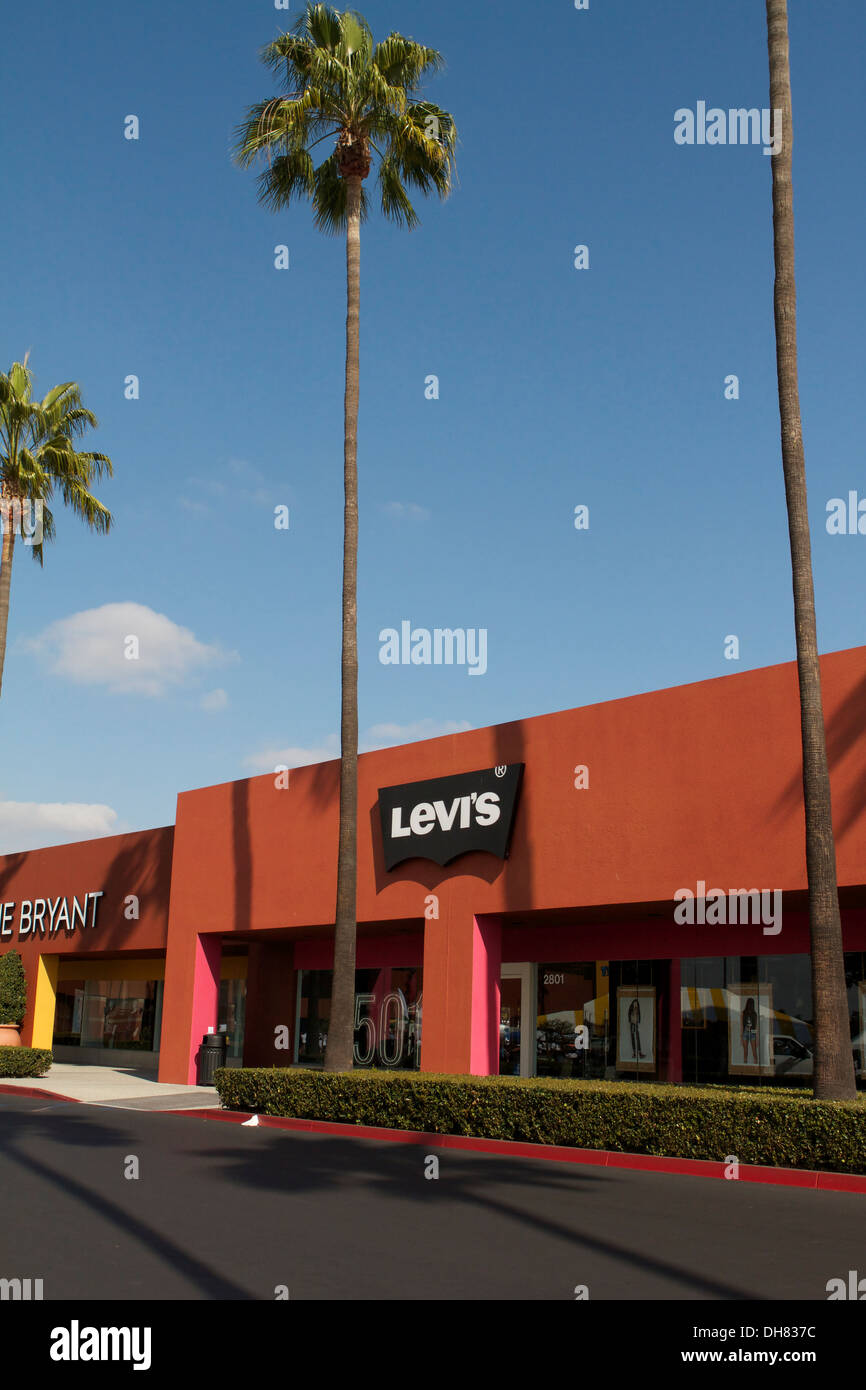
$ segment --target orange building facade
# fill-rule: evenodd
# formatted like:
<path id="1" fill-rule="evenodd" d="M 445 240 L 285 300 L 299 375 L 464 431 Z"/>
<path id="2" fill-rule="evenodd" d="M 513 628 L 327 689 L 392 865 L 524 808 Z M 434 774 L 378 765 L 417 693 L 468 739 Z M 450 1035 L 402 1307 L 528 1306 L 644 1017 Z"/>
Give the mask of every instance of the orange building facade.
<path id="1" fill-rule="evenodd" d="M 654 1081 L 809 1081 L 813 1043 L 796 668 L 788 664 L 362 755 L 359 761 L 358 916 L 355 1053 L 357 1066 L 414 1067 L 429 1072 L 647 1078 Z M 0 951 L 19 949 L 28 974 L 28 1006 L 22 1041 L 53 1048 L 57 1059 L 152 1067 L 164 1082 L 195 1081 L 203 1034 L 225 1030 L 230 1065 L 320 1065 L 327 1038 L 335 893 L 339 764 L 331 762 L 179 794 L 175 826 L 0 858 Z M 859 1077 L 866 1031 L 866 647 L 822 658 L 852 1045 Z"/>

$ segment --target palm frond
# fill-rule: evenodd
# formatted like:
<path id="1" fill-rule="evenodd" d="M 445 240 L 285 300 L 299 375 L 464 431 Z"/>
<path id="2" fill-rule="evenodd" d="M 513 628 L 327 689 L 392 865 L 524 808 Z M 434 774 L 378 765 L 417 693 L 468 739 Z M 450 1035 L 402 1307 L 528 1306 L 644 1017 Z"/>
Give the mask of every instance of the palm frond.
<path id="1" fill-rule="evenodd" d="M 44 563 L 43 547 L 45 543 L 53 541 L 56 537 L 56 528 L 53 513 L 43 502 L 42 507 L 42 540 L 30 546 L 35 561 L 42 567 Z"/>
<path id="2" fill-rule="evenodd" d="M 309 1 L 290 32 L 278 36 L 261 52 L 264 63 L 284 81 L 284 92 L 251 107 L 234 133 L 234 159 L 242 168 L 264 162 L 258 180 L 258 200 L 276 212 L 299 198 L 311 199 L 316 227 L 331 235 L 346 227 L 346 178 L 353 169 L 365 178 L 367 150 L 379 156 L 378 183 L 384 216 L 412 229 L 419 221 L 410 199 L 411 190 L 447 197 L 453 186 L 457 133 L 453 117 L 433 102 L 421 99 L 418 89 L 423 77 L 441 70 L 445 62 L 438 52 L 394 31 L 376 45 L 366 20 L 356 10 L 339 11 L 331 5 Z M 311 150 L 331 137 L 343 164 L 333 153 L 315 168 Z M 368 215 L 368 201 L 362 185 L 362 219 Z"/>
<path id="3" fill-rule="evenodd" d="M 264 169 L 259 178 L 258 187 L 259 201 L 274 211 L 289 206 L 293 200 L 313 196 L 315 189 L 315 171 L 312 158 L 305 149 L 278 155 L 268 167 Z"/>
<path id="4" fill-rule="evenodd" d="M 394 32 L 375 47 L 373 58 L 374 64 L 388 83 L 402 86 L 408 91 L 412 91 L 426 74 L 441 71 L 444 67 L 444 58 L 436 51 Z"/>
<path id="5" fill-rule="evenodd" d="M 74 382 L 61 383 L 48 392 L 42 401 L 32 400 L 33 376 L 25 363 L 14 363 L 8 374 L 0 374 L 0 476 L 4 497 L 22 509 L 32 506 L 42 508 L 41 540 L 32 546 L 35 560 L 43 564 L 43 543 L 55 537 L 54 517 L 47 505 L 55 492 L 92 529 L 100 534 L 109 530 L 113 519 L 108 508 L 91 493 L 92 484 L 113 471 L 110 457 L 100 452 L 76 448 L 76 441 L 99 424 L 94 413 L 82 404 L 80 387 Z"/>
<path id="6" fill-rule="evenodd" d="M 342 36 L 340 12 L 330 5 L 319 3 L 308 3 L 295 25 L 295 34 L 306 38 L 311 45 L 334 53 L 338 50 Z"/>
<path id="7" fill-rule="evenodd" d="M 332 155 L 315 170 L 315 185 L 313 197 L 314 223 L 318 229 L 328 235 L 335 235 L 344 231 L 347 224 L 347 210 L 348 192 L 346 182 L 340 175 L 336 155 Z M 366 221 L 369 209 L 366 191 L 362 185 L 360 215 L 362 223 Z"/>
<path id="8" fill-rule="evenodd" d="M 418 225 L 419 220 L 409 198 L 400 176 L 400 171 L 396 161 L 391 155 L 387 155 L 380 160 L 378 173 L 382 210 L 387 219 L 411 229 Z"/>

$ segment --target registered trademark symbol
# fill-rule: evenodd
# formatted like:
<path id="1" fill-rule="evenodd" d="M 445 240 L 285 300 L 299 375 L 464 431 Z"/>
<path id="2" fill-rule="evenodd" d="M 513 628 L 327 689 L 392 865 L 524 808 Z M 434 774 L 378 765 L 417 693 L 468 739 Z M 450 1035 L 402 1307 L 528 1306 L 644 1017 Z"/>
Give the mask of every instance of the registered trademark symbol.
<path id="1" fill-rule="evenodd" d="M 495 774 L 498 779 L 506 775 L 507 769 L 507 765 L 500 765 L 495 768 Z"/>

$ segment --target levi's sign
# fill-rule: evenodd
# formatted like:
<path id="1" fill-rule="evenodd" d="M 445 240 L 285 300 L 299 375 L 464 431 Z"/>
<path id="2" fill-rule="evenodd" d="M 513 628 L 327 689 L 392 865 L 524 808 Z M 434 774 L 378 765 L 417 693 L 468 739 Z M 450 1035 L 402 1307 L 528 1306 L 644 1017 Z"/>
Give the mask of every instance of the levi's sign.
<path id="1" fill-rule="evenodd" d="M 429 859 L 442 866 L 462 854 L 481 851 L 503 858 L 507 857 L 512 824 L 525 764 L 514 764 L 404 785 L 380 789 L 378 798 L 383 838 L 385 867 L 389 871 L 405 860 L 417 857 Z"/>

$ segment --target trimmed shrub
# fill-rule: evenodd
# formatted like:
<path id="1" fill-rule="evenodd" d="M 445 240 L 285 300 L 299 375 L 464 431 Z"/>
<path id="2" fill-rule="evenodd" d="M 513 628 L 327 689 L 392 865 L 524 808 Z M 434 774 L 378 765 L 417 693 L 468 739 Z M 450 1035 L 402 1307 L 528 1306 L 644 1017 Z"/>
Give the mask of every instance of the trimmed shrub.
<path id="1" fill-rule="evenodd" d="M 42 1077 L 47 1073 L 53 1062 L 53 1053 L 48 1050 L 23 1047 L 12 1047 L 0 1046 L 0 1077 Z"/>
<path id="2" fill-rule="evenodd" d="M 215 1084 L 223 1106 L 227 1109 L 361 1125 L 653 1155 L 722 1161 L 733 1155 L 742 1163 L 866 1174 L 866 1097 L 850 1103 L 817 1102 L 808 1093 L 619 1082 L 448 1076 L 411 1072 L 324 1073 L 313 1069 L 222 1069 L 216 1071 Z"/>
<path id="3" fill-rule="evenodd" d="M 23 963 L 19 952 L 13 948 L 0 957 L 0 1024 L 22 1024 L 26 1011 L 26 981 Z"/>

